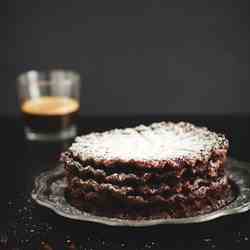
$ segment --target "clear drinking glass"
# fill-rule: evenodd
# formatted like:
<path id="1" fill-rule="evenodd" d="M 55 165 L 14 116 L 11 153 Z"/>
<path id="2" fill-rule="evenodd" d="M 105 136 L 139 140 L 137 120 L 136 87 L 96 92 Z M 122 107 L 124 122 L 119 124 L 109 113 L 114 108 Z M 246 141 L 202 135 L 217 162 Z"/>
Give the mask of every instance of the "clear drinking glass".
<path id="1" fill-rule="evenodd" d="M 18 97 L 19 97 L 21 112 L 23 114 L 25 134 L 28 140 L 54 140 L 67 139 L 76 136 L 77 131 L 76 122 L 80 108 L 80 75 L 75 72 L 67 70 L 53 70 L 46 72 L 31 71 L 21 74 L 17 79 Z"/>

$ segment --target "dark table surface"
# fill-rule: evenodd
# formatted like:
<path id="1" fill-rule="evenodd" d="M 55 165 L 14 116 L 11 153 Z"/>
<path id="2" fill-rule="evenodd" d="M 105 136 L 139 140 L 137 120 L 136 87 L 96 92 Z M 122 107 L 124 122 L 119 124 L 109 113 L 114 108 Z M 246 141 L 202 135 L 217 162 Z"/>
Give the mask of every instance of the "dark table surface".
<path id="1" fill-rule="evenodd" d="M 78 222 L 63 218 L 46 208 L 40 207 L 31 200 L 30 194 L 35 176 L 45 170 L 53 168 L 57 165 L 60 152 L 67 148 L 71 141 L 66 141 L 59 143 L 42 143 L 28 142 L 24 139 L 22 119 L 16 118 L 0 117 L 1 162 L 0 183 L 0 249 L 93 249 L 133 249 L 222 249 L 250 249 L 250 213 L 246 212 L 242 214 L 224 217 L 213 221 L 198 224 L 186 225 L 165 225 L 143 228 L 113 227 L 90 223 Z M 82 117 L 79 122 L 79 133 L 86 133 L 96 130 L 100 131 L 110 128 L 131 126 L 143 123 L 147 124 L 152 121 L 171 120 L 183 120 L 193 122 L 198 125 L 205 125 L 216 131 L 225 133 L 231 142 L 230 156 L 245 161 L 250 161 L 250 153 L 249 149 L 250 139 L 250 116 L 244 115 L 220 116 L 148 116 L 126 117 L 102 117 L 96 118 Z"/>

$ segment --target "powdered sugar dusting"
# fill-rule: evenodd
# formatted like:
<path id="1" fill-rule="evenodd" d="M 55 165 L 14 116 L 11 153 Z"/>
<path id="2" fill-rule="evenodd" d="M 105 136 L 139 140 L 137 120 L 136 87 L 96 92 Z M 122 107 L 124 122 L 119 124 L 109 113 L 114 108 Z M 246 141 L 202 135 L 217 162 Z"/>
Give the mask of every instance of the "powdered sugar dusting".
<path id="1" fill-rule="evenodd" d="M 83 161 L 93 159 L 96 161 L 120 161 L 125 162 L 136 161 L 143 162 L 148 161 L 153 162 L 177 160 L 178 159 L 206 159 L 210 157 L 212 150 L 228 148 L 228 142 L 224 135 L 214 133 L 203 127 L 197 127 L 189 123 L 182 122 L 176 123 L 168 122 L 162 122 L 158 123 L 154 123 L 149 126 L 140 125 L 134 128 L 120 129 L 115 129 L 101 133 L 93 133 L 76 138 L 69 150 Z"/>

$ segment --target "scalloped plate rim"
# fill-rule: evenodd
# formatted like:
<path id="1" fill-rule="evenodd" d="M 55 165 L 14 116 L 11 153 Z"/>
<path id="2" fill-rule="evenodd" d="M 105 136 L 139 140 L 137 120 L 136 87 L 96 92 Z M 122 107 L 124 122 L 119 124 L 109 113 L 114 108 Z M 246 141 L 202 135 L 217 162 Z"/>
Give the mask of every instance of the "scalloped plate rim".
<path id="1" fill-rule="evenodd" d="M 39 183 L 42 178 L 46 178 L 49 173 L 53 173 L 61 167 L 56 167 L 55 169 L 46 171 L 41 174 L 35 178 L 35 188 L 32 190 L 31 195 L 32 199 L 40 205 L 46 207 L 50 209 L 55 213 L 63 217 L 74 220 L 90 222 L 99 223 L 111 226 L 118 226 L 141 227 L 158 225 L 167 224 L 183 224 L 200 223 L 210 221 L 222 217 L 226 216 L 245 212 L 250 210 L 250 200 L 240 206 L 233 208 L 227 208 L 223 209 L 223 208 L 213 212 L 205 214 L 192 217 L 182 218 L 163 219 L 141 220 L 130 220 L 126 219 L 112 218 L 101 216 L 94 215 L 86 212 L 81 212 L 81 215 L 71 215 L 63 212 L 59 210 L 54 206 L 52 202 L 48 201 L 41 201 L 38 197 L 43 187 L 39 186 Z M 230 158 L 229 160 L 233 162 L 237 162 L 245 165 L 249 165 L 249 167 L 243 166 L 237 166 L 237 168 L 241 168 L 247 171 L 250 178 L 250 163 L 242 161 L 240 161 Z M 232 202 L 232 203 L 237 201 L 237 199 Z"/>

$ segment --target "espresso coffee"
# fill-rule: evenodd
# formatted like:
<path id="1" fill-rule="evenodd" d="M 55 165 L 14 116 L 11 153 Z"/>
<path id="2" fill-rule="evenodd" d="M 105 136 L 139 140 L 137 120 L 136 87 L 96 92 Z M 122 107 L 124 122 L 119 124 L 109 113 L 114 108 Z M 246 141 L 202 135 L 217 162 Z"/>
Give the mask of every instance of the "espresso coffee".
<path id="1" fill-rule="evenodd" d="M 25 122 L 25 126 L 26 126 L 35 133 L 59 133 L 63 130 L 71 127 L 75 124 L 79 111 L 80 105 L 79 107 L 79 102 L 75 99 L 67 97 L 57 96 L 44 96 L 35 99 L 31 99 L 23 102 L 21 106 L 21 110 L 23 114 Z"/>

